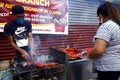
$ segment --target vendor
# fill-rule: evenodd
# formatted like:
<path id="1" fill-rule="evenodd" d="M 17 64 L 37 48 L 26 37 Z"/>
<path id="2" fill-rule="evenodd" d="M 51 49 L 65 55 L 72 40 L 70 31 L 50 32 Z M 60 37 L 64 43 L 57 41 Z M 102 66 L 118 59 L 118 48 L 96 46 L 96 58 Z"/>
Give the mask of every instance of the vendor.
<path id="1" fill-rule="evenodd" d="M 7 38 L 10 44 L 17 52 L 16 51 L 17 56 L 18 57 L 14 60 L 20 63 L 23 63 L 27 61 L 28 60 L 34 59 L 32 58 L 35 57 L 36 54 L 35 53 L 33 50 L 33 42 L 32 31 L 32 27 L 30 22 L 26 20 L 24 20 L 25 14 L 24 14 L 25 12 L 23 7 L 19 5 L 15 5 L 14 7 L 13 5 L 11 12 L 12 10 L 12 13 L 13 19 L 7 23 L 4 27 L 4 34 Z"/>

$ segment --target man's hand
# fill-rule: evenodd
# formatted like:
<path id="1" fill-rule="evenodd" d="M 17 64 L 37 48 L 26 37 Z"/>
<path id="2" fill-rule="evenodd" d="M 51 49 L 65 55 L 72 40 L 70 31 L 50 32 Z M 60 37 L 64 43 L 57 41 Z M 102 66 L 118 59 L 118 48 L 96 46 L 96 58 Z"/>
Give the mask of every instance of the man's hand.
<path id="1" fill-rule="evenodd" d="M 22 54 L 22 58 L 23 57 L 26 59 L 30 59 L 29 55 L 28 54 L 25 50 L 21 49 L 20 52 Z"/>
<path id="2" fill-rule="evenodd" d="M 33 60 L 36 60 L 36 54 L 34 50 L 31 50 L 31 55 Z"/>

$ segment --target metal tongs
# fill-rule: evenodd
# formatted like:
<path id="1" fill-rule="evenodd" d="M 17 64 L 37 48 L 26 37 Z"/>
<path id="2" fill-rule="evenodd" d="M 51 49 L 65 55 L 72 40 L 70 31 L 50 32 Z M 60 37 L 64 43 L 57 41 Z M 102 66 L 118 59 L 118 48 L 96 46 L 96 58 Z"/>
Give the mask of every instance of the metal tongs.
<path id="1" fill-rule="evenodd" d="M 82 53 L 82 58 L 83 58 L 87 59 L 88 55 L 88 52 L 87 54 L 86 49 L 84 49 L 83 51 L 82 49 L 81 55 Z"/>

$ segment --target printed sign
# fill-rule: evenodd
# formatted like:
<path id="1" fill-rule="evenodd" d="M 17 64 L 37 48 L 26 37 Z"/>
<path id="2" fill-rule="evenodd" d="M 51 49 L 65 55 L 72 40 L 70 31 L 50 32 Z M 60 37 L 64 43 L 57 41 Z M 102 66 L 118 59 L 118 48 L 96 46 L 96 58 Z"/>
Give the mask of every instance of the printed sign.
<path id="1" fill-rule="evenodd" d="M 3 32 L 4 25 L 9 21 L 13 19 L 11 12 L 11 10 L 12 6 L 17 5 L 22 5 L 24 7 L 25 11 L 25 19 L 30 21 L 32 23 L 32 27 L 33 33 L 38 34 L 68 34 L 68 13 L 67 4 L 67 0 L 0 0 L 0 32 Z"/>

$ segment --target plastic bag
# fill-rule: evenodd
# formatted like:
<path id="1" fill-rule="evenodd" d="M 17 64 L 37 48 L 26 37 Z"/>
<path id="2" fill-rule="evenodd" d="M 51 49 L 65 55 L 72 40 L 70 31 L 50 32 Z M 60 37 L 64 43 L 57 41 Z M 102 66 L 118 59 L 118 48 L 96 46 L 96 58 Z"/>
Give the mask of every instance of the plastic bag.
<path id="1" fill-rule="evenodd" d="M 88 66 L 87 67 L 88 71 L 90 71 L 92 73 L 96 73 L 96 68 L 95 70 L 93 60 L 92 58 L 89 62 Z"/>

